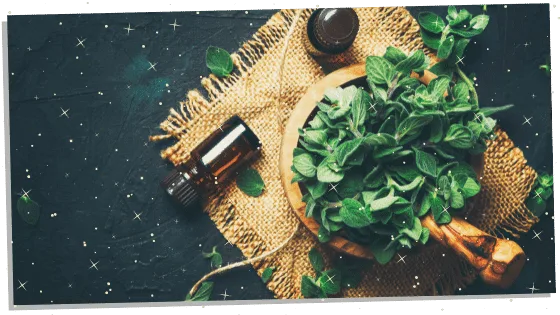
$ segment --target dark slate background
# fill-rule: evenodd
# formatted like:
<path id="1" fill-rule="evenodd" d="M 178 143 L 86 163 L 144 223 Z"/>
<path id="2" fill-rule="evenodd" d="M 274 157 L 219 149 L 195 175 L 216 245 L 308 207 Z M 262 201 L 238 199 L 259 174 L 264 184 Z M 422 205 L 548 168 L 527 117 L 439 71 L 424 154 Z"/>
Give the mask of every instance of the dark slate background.
<path id="1" fill-rule="evenodd" d="M 204 60 L 205 49 L 212 44 L 233 52 L 276 11 L 199 12 L 8 16 L 10 133 L 14 304 L 94 303 L 183 300 L 193 283 L 210 270 L 210 263 L 200 255 L 216 245 L 227 263 L 242 260 L 239 250 L 229 245 L 207 216 L 198 209 L 183 209 L 173 204 L 159 187 L 159 182 L 172 167 L 158 156 L 169 143 L 148 143 L 148 136 L 159 133 L 158 125 L 184 97 L 187 90 L 200 87 L 200 76 L 208 75 Z M 537 68 L 550 56 L 548 5 L 488 6 L 491 19 L 488 29 L 469 46 L 464 63 L 466 72 L 476 73 L 481 106 L 515 103 L 516 108 L 498 116 L 500 122 L 536 169 L 552 172 L 551 103 L 550 78 Z M 456 294 L 530 293 L 534 282 L 535 293 L 555 292 L 553 224 L 551 209 L 534 228 L 541 240 L 531 231 L 519 241 L 529 257 L 520 279 L 508 290 L 496 290 L 478 282 Z M 272 295 L 252 268 L 244 267 L 216 277 L 212 299 L 222 299 L 225 291 L 230 299 L 273 299 Z M 28 225 L 18 215 L 15 204 L 24 189 L 42 208 L 37 226 Z M 446 7 L 410 8 L 414 16 L 426 9 L 445 15 Z M 472 13 L 481 13 L 481 6 L 467 7 Z M 523 123 L 525 117 L 530 119 L 531 125 Z M 174 19 L 180 26 L 173 30 Z M 151 61 L 156 70 L 148 70 Z M 77 39 L 84 40 L 82 48 Z"/>

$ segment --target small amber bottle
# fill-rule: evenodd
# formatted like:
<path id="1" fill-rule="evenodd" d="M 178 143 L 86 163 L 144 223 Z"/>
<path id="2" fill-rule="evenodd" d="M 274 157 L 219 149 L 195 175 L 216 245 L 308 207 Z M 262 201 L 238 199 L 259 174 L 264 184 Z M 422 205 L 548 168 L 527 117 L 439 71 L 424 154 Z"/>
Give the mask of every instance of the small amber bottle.
<path id="1" fill-rule="evenodd" d="M 202 198 L 216 193 L 222 185 L 228 182 L 235 174 L 241 166 L 245 165 L 257 155 L 261 148 L 261 143 L 255 134 L 239 116 L 235 115 L 225 122 L 191 152 L 191 159 L 185 163 L 178 166 L 163 180 L 161 184 L 170 196 L 184 206 L 188 207 L 194 203 L 200 202 Z"/>
<path id="2" fill-rule="evenodd" d="M 332 8 L 330 9 L 319 9 L 314 11 L 309 18 L 307 25 L 307 36 L 304 36 L 304 46 L 309 54 L 316 56 L 335 55 L 343 52 L 349 48 L 353 43 L 357 35 L 359 28 L 359 20 L 355 11 L 350 8 Z"/>

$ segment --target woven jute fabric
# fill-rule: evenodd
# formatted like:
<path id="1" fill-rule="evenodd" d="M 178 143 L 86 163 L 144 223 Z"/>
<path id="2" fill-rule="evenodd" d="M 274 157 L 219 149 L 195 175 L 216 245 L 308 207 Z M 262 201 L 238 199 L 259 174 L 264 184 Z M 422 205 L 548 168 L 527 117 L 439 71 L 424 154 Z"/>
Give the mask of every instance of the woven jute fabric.
<path id="1" fill-rule="evenodd" d="M 232 55 L 236 69 L 230 77 L 222 79 L 211 75 L 201 81 L 204 91 L 191 90 L 177 110 L 171 108 L 169 117 L 160 124 L 165 134 L 151 137 L 153 141 L 171 138 L 177 142 L 160 153 L 162 157 L 177 165 L 187 160 L 193 148 L 232 115 L 237 114 L 253 129 L 262 142 L 262 155 L 253 165 L 263 178 L 267 188 L 259 198 L 248 197 L 233 184 L 225 186 L 219 197 L 212 200 L 205 207 L 210 217 L 227 240 L 238 247 L 247 258 L 254 257 L 277 247 L 290 236 L 298 224 L 298 219 L 290 207 L 281 183 L 279 168 L 279 156 L 283 126 L 295 105 L 311 85 L 325 76 L 319 64 L 307 54 L 302 43 L 305 35 L 306 21 L 313 10 L 304 10 L 289 41 L 282 78 L 277 75 L 285 38 L 296 14 L 296 10 L 283 10 L 277 13 Z M 482 189 L 464 214 L 468 221 L 486 232 L 500 236 L 506 232 L 513 237 L 528 230 L 537 220 L 525 206 L 524 202 L 536 178 L 536 172 L 527 165 L 522 153 L 502 130 L 497 130 L 495 140 L 489 143 L 489 148 L 485 155 L 484 171 L 481 179 Z M 341 296 L 350 297 L 401 296 L 449 294 L 475 280 L 476 274 L 472 268 L 448 249 L 434 243 L 419 250 L 406 252 L 405 262 L 395 260 L 382 267 L 374 262 L 363 273 L 363 279 L 357 288 L 343 290 Z M 362 62 L 370 55 L 383 55 L 387 46 L 396 46 L 407 52 L 422 49 L 434 60 L 433 53 L 424 47 L 419 34 L 419 26 L 406 9 L 398 7 L 356 9 L 361 24 L 354 46 L 341 55 L 330 58 L 329 63 L 341 66 Z M 295 237 L 275 254 L 253 264 L 259 275 L 269 266 L 277 268 L 267 285 L 277 298 L 300 298 L 301 275 L 314 275 L 307 254 L 312 247 L 318 246 L 330 265 L 339 255 L 321 243 L 301 223 Z M 278 88 L 281 79 L 282 83 L 281 94 Z"/>

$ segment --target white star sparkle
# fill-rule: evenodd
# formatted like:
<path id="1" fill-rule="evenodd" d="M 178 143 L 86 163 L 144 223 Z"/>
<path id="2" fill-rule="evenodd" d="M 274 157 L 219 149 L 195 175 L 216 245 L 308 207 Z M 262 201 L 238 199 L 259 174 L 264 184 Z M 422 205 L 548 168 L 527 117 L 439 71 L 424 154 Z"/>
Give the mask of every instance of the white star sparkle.
<path id="1" fill-rule="evenodd" d="M 19 286 L 17 289 L 18 291 L 21 287 L 22 288 L 26 291 L 28 290 L 25 288 L 25 283 L 26 285 L 28 281 L 25 281 L 23 284 L 18 278 Z"/>
<path id="2" fill-rule="evenodd" d="M 153 64 L 150 62 L 149 61 L 150 67 L 146 70 L 149 70 L 154 69 L 152 70 L 157 71 L 155 67 L 157 64 L 157 62 Z"/>
<path id="3" fill-rule="evenodd" d="M 62 108 L 60 108 L 62 112 L 61 116 L 60 114 L 59 117 L 66 116 L 68 119 L 69 117 L 68 112 L 70 109 L 65 110 Z"/>
<path id="4" fill-rule="evenodd" d="M 223 294 L 219 294 L 224 297 L 224 299 L 225 301 L 227 297 L 231 297 L 232 296 L 227 294 L 227 289 L 226 289 Z"/>
<path id="5" fill-rule="evenodd" d="M 404 259 L 408 256 L 404 255 L 406 256 L 402 256 L 399 254 L 398 253 L 399 259 L 397 263 L 401 262 L 401 261 L 406 264 L 405 260 Z"/>
<path id="6" fill-rule="evenodd" d="M 123 29 L 127 30 L 127 35 L 129 35 L 130 31 L 135 29 L 130 28 L 130 22 L 128 26 L 129 27 L 127 27 Z"/>
<path id="7" fill-rule="evenodd" d="M 76 44 L 76 47 L 81 45 L 84 49 L 85 47 L 85 45 L 83 43 L 88 39 L 86 38 L 82 40 L 78 39 L 80 38 L 75 38 L 78 40 L 78 44 Z"/>
<path id="8" fill-rule="evenodd" d="M 25 191 L 22 187 L 23 194 L 22 192 L 22 197 L 28 198 L 30 199 L 29 193 L 33 190 Z"/>
<path id="9" fill-rule="evenodd" d="M 542 241 L 540 237 L 540 234 L 544 231 L 542 231 L 538 233 L 535 233 L 537 232 L 533 230 L 533 232 L 535 235 L 532 239 L 538 238 L 541 242 Z"/>
<path id="10" fill-rule="evenodd" d="M 524 116 L 523 116 L 525 120 L 522 125 L 526 124 L 527 123 L 531 126 L 533 125 L 531 124 L 530 121 L 533 117 L 527 118 Z"/>
<path id="11" fill-rule="evenodd" d="M 94 269 L 98 270 L 97 265 L 99 262 L 100 261 L 98 261 L 94 263 L 90 258 L 90 262 L 92 265 L 87 269 L 96 268 Z"/>
<path id="12" fill-rule="evenodd" d="M 531 293 L 533 294 L 535 290 L 536 291 L 540 290 L 536 288 L 535 289 L 534 283 L 533 281 L 533 284 L 531 288 L 526 288 L 532 291 Z"/>
<path id="13" fill-rule="evenodd" d="M 138 214 L 134 211 L 135 216 L 133 220 L 137 219 L 141 221 L 142 221 L 140 217 L 143 212 L 141 212 Z"/>
<path id="14" fill-rule="evenodd" d="M 176 23 L 176 18 L 173 24 L 168 24 L 171 26 L 173 26 L 175 32 L 175 28 L 178 26 L 182 26 Z"/>
<path id="15" fill-rule="evenodd" d="M 337 194 L 338 192 L 336 189 L 336 188 L 339 184 L 337 183 L 336 185 L 330 184 L 328 184 L 332 187 L 329 188 L 329 191 L 334 190 Z"/>

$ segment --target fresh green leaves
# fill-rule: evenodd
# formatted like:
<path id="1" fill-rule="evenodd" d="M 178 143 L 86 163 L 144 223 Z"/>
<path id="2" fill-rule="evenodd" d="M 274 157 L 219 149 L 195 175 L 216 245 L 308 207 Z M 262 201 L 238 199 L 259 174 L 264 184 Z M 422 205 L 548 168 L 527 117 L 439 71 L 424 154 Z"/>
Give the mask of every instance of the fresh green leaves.
<path id="1" fill-rule="evenodd" d="M 387 60 L 382 57 L 374 56 L 370 56 L 366 58 L 366 72 L 368 81 L 377 84 L 383 84 L 390 85 L 396 72 L 395 67 Z"/>
<path id="2" fill-rule="evenodd" d="M 316 174 L 317 168 L 316 168 L 313 156 L 310 154 L 304 153 L 294 157 L 293 164 L 296 169 L 298 172 L 306 177 L 314 177 Z"/>
<path id="3" fill-rule="evenodd" d="M 415 156 L 415 161 L 416 165 L 421 172 L 432 177 L 437 177 L 437 159 L 433 156 L 425 152 L 418 149 L 414 148 Z"/>
<path id="4" fill-rule="evenodd" d="M 437 34 L 441 33 L 444 29 L 446 24 L 445 23 L 439 16 L 433 13 L 429 12 L 421 12 L 418 17 L 418 23 L 420 24 L 422 28 L 432 33 L 436 33 Z"/>
<path id="5" fill-rule="evenodd" d="M 540 217 L 546 210 L 551 211 L 553 206 L 553 178 L 550 174 L 543 172 L 544 173 L 539 173 L 536 181 L 532 188 L 531 194 L 527 198 L 525 202 L 527 206 L 535 216 Z"/>
<path id="6" fill-rule="evenodd" d="M 222 257 L 220 253 L 218 252 L 217 251 L 217 246 L 212 247 L 212 251 L 208 253 L 204 252 L 202 254 L 204 258 L 210 259 L 211 263 L 211 267 L 216 268 L 217 268 L 221 267 L 223 260 L 222 262 Z"/>
<path id="7" fill-rule="evenodd" d="M 300 130 L 299 146 L 293 153 L 293 178 L 305 188 L 302 201 L 306 203 L 305 215 L 319 223 L 318 240 L 323 243 L 338 235 L 371 248 L 379 264 L 389 262 L 397 251 L 428 242 L 429 231 L 420 224 L 420 218 L 430 213 L 434 215 L 438 224 L 448 224 L 455 213 L 463 210 L 468 200 L 480 192 L 481 187 L 468 161 L 470 155 L 484 152 L 487 140 L 491 139 L 496 121 L 488 116 L 511 107 L 479 108 L 472 78 L 459 71 L 458 65 L 470 40 L 450 31 L 456 28 L 472 31 L 484 28 L 484 18 L 474 18 L 466 10 L 449 7 L 446 21 L 432 14 L 422 14 L 419 21 L 423 38 L 429 37 L 441 60 L 437 65 L 438 76 L 426 86 L 411 76 L 412 71 L 422 76 L 430 61 L 421 50 L 406 53 L 394 47 L 388 47 L 383 56 L 371 56 L 366 59 L 366 86 L 347 85 L 326 90 L 308 124 Z M 334 290 L 319 281 L 321 274 L 315 278 L 301 279 L 308 296 L 325 296 Z"/>
<path id="8" fill-rule="evenodd" d="M 185 301 L 209 301 L 213 290 L 214 284 L 213 282 L 203 282 L 195 293 L 192 297 L 191 294 L 188 294 L 185 299 Z"/>
<path id="9" fill-rule="evenodd" d="M 258 171 L 252 168 L 248 168 L 242 172 L 238 175 L 236 181 L 238 188 L 248 195 L 253 197 L 257 197 L 261 195 L 264 189 L 265 185 L 263 180 Z"/>
<path id="10" fill-rule="evenodd" d="M 473 134 L 469 128 L 465 126 L 458 124 L 452 124 L 448 130 L 446 135 L 443 140 L 443 141 L 447 143 L 453 147 L 461 149 L 468 149 L 473 147 L 475 140 Z"/>
<path id="11" fill-rule="evenodd" d="M 261 281 L 262 279 L 263 283 L 267 283 L 271 278 L 273 273 L 276 269 L 275 267 L 266 267 L 261 276 Z"/>
<path id="12" fill-rule="evenodd" d="M 335 267 L 327 270 L 325 270 L 325 263 L 321 254 L 316 248 L 312 248 L 308 255 L 312 266 L 315 272 L 315 277 L 304 275 L 302 276 L 300 289 L 304 298 L 326 298 L 330 295 L 334 295 L 339 293 L 343 286 L 349 288 L 354 287 L 360 282 L 359 271 L 354 264 L 335 264 Z"/>
<path id="13" fill-rule="evenodd" d="M 34 201 L 26 194 L 25 194 L 19 198 L 17 202 L 17 209 L 20 216 L 25 222 L 31 225 L 35 225 L 38 221 L 40 216 L 40 206 Z"/>
<path id="14" fill-rule="evenodd" d="M 206 66 L 210 69 L 212 73 L 219 77 L 224 77 L 229 76 L 233 69 L 233 61 L 229 53 L 223 49 L 218 47 L 210 46 L 206 52 Z"/>

